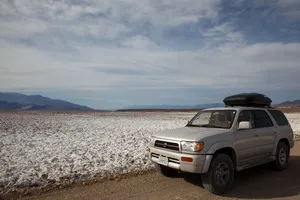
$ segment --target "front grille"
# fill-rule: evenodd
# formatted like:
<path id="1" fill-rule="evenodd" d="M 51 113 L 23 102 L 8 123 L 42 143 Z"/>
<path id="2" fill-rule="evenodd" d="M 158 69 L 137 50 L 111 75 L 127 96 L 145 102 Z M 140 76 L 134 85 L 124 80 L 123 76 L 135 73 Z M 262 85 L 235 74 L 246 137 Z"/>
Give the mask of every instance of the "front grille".
<path id="1" fill-rule="evenodd" d="M 156 140 L 154 146 L 162 148 L 164 148 L 172 150 L 179 151 L 179 147 L 178 143 L 174 143 L 165 141 Z"/>
<path id="2" fill-rule="evenodd" d="M 154 153 L 150 154 L 153 156 L 151 157 L 159 158 L 159 154 Z"/>

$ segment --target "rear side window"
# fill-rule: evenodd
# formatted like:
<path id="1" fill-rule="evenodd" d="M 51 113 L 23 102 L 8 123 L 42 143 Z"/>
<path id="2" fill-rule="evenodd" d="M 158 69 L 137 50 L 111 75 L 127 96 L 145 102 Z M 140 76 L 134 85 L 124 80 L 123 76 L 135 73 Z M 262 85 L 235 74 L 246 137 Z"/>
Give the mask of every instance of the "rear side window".
<path id="1" fill-rule="evenodd" d="M 255 128 L 260 128 L 269 127 L 273 126 L 273 124 L 270 118 L 266 112 L 262 110 L 253 110 L 252 113 L 255 126 Z"/>
<path id="2" fill-rule="evenodd" d="M 277 110 L 269 110 L 270 113 L 275 120 L 278 125 L 281 126 L 287 125 L 289 124 L 287 119 L 286 117 L 281 111 Z"/>

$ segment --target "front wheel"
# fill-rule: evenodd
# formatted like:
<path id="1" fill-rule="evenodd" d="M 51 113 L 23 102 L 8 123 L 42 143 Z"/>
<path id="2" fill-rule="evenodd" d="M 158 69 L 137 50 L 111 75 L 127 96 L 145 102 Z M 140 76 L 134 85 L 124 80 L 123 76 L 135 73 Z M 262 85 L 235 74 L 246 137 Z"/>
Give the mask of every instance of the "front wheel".
<path id="1" fill-rule="evenodd" d="M 211 192 L 215 194 L 222 194 L 226 192 L 231 189 L 232 186 L 234 181 L 234 165 L 232 160 L 228 155 L 224 154 L 217 154 L 215 158 L 213 159 L 209 170 L 208 173 L 202 175 L 201 177 L 204 188 Z"/>

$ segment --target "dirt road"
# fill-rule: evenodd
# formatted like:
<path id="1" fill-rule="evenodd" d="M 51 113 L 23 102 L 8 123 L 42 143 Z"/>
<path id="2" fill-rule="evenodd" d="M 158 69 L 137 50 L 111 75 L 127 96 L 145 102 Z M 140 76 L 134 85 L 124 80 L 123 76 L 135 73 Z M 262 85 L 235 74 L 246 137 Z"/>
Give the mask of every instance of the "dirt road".
<path id="1" fill-rule="evenodd" d="M 152 173 L 136 177 L 125 179 L 118 181 L 107 181 L 103 183 L 97 183 L 87 186 L 80 186 L 65 190 L 59 191 L 55 191 L 38 196 L 24 197 L 23 200 L 74 200 L 78 199 L 95 200 L 103 199 L 112 200 L 123 200 L 128 199 L 132 200 L 149 199 L 173 199 L 177 200 L 200 199 L 267 199 L 271 198 L 284 199 L 300 199 L 300 140 L 291 152 L 290 168 L 283 172 L 278 172 L 271 170 L 269 165 L 261 166 L 238 173 L 236 179 L 236 186 L 232 191 L 223 196 L 217 196 L 210 193 L 201 187 L 200 177 L 193 175 L 181 175 L 175 178 L 167 178 L 162 176 L 157 173 Z"/>

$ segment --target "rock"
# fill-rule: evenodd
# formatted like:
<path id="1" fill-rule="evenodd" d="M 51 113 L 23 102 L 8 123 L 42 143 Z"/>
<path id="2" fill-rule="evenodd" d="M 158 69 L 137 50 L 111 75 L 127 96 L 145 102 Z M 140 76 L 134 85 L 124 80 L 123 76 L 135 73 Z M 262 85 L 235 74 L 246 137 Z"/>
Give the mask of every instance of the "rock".
<path id="1" fill-rule="evenodd" d="M 48 174 L 42 174 L 41 178 L 42 180 L 46 180 L 48 178 Z"/>
<path id="2" fill-rule="evenodd" d="M 60 182 L 56 182 L 55 185 L 57 186 L 61 186 L 63 184 Z"/>
<path id="3" fill-rule="evenodd" d="M 25 192 L 24 191 L 24 189 L 20 188 L 16 188 L 16 192 L 21 193 Z"/>

